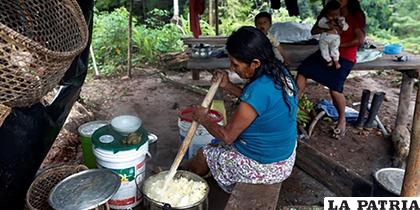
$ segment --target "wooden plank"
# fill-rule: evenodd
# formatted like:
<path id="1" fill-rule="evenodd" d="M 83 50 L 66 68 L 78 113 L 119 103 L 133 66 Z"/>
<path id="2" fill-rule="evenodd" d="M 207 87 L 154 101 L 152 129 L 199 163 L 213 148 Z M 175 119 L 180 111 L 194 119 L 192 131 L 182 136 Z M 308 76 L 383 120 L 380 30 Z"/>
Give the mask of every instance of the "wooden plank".
<path id="1" fill-rule="evenodd" d="M 393 61 L 394 56 L 390 55 L 384 55 L 384 56 L 373 61 L 362 63 L 356 63 L 352 70 L 409 70 L 418 69 L 420 66 L 420 55 L 410 55 L 407 62 L 397 62 Z M 282 45 L 285 50 L 286 55 L 289 59 L 290 64 L 289 67 L 292 70 L 296 70 L 297 68 L 304 59 L 313 53 L 318 49 L 318 45 L 304 45 L 284 44 Z M 187 69 L 218 69 L 229 68 L 230 63 L 228 58 L 191 58 L 187 63 Z"/>
<path id="2" fill-rule="evenodd" d="M 197 45 L 202 43 L 205 44 L 213 45 L 217 47 L 224 47 L 226 43 L 227 39 L 227 37 L 225 36 L 202 36 L 198 38 L 188 37 L 186 37 L 182 38 L 183 43 L 189 46 Z"/>
<path id="3" fill-rule="evenodd" d="M 410 70 L 414 70 L 419 68 L 420 66 L 420 56 L 416 55 L 412 55 L 407 62 L 397 62 L 393 61 L 394 57 L 390 55 L 384 55 L 384 56 L 373 61 L 368 62 L 364 63 L 357 63 L 353 68 L 353 70 L 405 70 L 403 71 Z"/>
<path id="4" fill-rule="evenodd" d="M 296 165 L 304 171 L 316 179 L 325 186 L 333 192 L 339 196 L 369 196 L 370 194 L 372 183 L 364 178 L 335 161 L 330 158 L 324 154 L 320 152 L 308 144 L 304 142 L 299 140 L 299 144 L 297 150 L 296 161 Z"/>
<path id="5" fill-rule="evenodd" d="M 352 70 L 397 70 L 404 71 L 416 69 L 420 68 L 420 56 L 411 56 L 410 60 L 406 62 L 394 62 L 390 56 L 384 56 L 373 61 L 364 63 L 356 63 Z M 187 69 L 206 69 L 210 70 L 217 69 L 226 69 L 230 68 L 230 62 L 228 58 L 205 58 L 207 59 L 201 58 L 190 58 L 187 63 Z M 290 70 L 296 70 L 300 63 L 303 59 L 300 61 L 295 60 L 298 58 L 305 58 L 303 57 L 296 56 L 294 57 L 290 57 L 290 65 L 288 66 Z"/>
<path id="6" fill-rule="evenodd" d="M 207 59 L 201 58 L 190 58 L 187 63 L 187 69 L 204 69 L 208 70 L 221 69 L 226 69 L 230 68 L 230 63 L 228 58 L 205 58 Z"/>
<path id="7" fill-rule="evenodd" d="M 281 183 L 273 184 L 269 185 L 259 184 L 255 184 L 237 183 L 235 186 L 233 191 L 229 198 L 228 202 L 224 210 L 233 210 L 256 209 L 272 210 L 276 209 L 278 199 L 281 187 Z"/>

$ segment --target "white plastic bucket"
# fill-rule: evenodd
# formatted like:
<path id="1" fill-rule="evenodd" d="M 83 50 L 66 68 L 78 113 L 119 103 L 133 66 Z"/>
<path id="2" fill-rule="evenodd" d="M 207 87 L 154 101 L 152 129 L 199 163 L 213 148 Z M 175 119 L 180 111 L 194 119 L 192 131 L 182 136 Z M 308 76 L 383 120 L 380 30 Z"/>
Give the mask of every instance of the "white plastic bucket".
<path id="1" fill-rule="evenodd" d="M 138 184 L 143 182 L 145 177 L 146 159 L 146 155 L 150 153 L 148 153 L 148 144 L 147 142 L 137 150 L 134 149 L 126 151 L 120 151 L 114 154 L 114 152 L 97 148 L 93 148 L 93 152 L 96 158 L 97 166 L 100 168 L 105 168 L 109 169 L 118 174 L 121 178 L 121 186 L 117 192 L 108 202 L 111 208 L 116 209 L 125 209 L 132 208 L 138 205 L 142 200 L 143 196 L 137 188 L 136 183 Z"/>
<path id="2" fill-rule="evenodd" d="M 193 157 L 197 152 L 201 148 L 206 145 L 212 143 L 219 143 L 219 140 L 213 136 L 201 125 L 199 125 L 191 142 L 189 148 L 185 154 L 184 159 L 189 159 Z M 192 108 L 187 108 L 180 111 L 178 120 L 179 134 L 179 139 L 181 143 L 184 139 L 192 123 L 191 114 L 193 110 Z M 223 115 L 218 112 L 214 110 L 210 110 L 208 113 L 214 115 L 213 121 L 221 125 L 224 123 L 223 119 Z"/>

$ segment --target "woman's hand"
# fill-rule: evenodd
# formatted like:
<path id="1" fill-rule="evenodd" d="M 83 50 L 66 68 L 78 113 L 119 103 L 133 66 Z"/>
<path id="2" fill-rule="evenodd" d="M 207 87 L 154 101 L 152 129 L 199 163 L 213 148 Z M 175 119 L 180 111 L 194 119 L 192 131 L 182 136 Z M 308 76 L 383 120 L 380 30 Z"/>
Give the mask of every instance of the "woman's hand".
<path id="1" fill-rule="evenodd" d="M 199 124 L 203 124 L 203 122 L 207 119 L 208 115 L 208 113 L 209 109 L 201 106 L 196 105 L 192 107 L 194 108 L 194 110 L 192 114 L 192 116 L 193 120 L 197 121 Z"/>
<path id="2" fill-rule="evenodd" d="M 231 82 L 230 83 L 229 77 L 227 72 L 223 70 L 216 70 L 213 75 L 212 79 L 210 80 L 213 82 L 217 81 L 217 79 L 222 78 L 221 82 L 219 86 L 224 89 L 229 86 Z"/>
<path id="3" fill-rule="evenodd" d="M 329 29 L 333 29 L 336 25 L 335 25 L 334 21 L 330 20 L 327 22 L 327 24 L 329 28 Z"/>
<path id="4" fill-rule="evenodd" d="M 343 32 L 342 27 L 341 27 L 337 25 L 333 25 L 335 26 L 331 29 L 336 30 L 334 31 L 338 34 L 341 34 Z"/>
<path id="5" fill-rule="evenodd" d="M 289 59 L 283 58 L 283 63 L 286 67 L 287 66 L 290 64 L 288 60 Z"/>
<path id="6" fill-rule="evenodd" d="M 242 92 L 242 88 L 232 83 L 229 78 L 227 71 L 221 70 L 216 70 L 213 75 L 212 82 L 213 82 L 217 81 L 218 78 L 222 78 L 221 82 L 219 86 L 221 88 L 231 94 L 237 97 L 239 97 L 240 96 Z"/>

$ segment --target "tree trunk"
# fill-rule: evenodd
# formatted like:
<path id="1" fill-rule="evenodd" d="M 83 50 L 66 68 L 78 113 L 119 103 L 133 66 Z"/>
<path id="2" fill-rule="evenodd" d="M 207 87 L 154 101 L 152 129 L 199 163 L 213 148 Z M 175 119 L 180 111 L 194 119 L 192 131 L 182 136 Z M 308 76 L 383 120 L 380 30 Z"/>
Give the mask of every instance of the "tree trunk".
<path id="1" fill-rule="evenodd" d="M 132 19 L 132 14 L 133 0 L 129 0 L 129 13 L 128 30 L 128 50 L 127 54 L 128 58 L 128 77 L 131 77 L 132 73 L 131 71 L 132 63 L 132 58 L 131 60 L 132 54 Z"/>
<path id="2" fill-rule="evenodd" d="M 215 9 L 214 6 L 215 8 L 215 3 L 214 1 L 216 0 L 209 0 L 209 25 L 211 26 L 215 26 Z"/>
<path id="3" fill-rule="evenodd" d="M 214 0 L 215 2 L 215 24 L 216 36 L 220 35 L 219 34 L 219 20 L 218 5 L 218 0 Z"/>
<path id="4" fill-rule="evenodd" d="M 173 5 L 174 13 L 172 18 L 171 19 L 171 23 L 175 24 L 179 26 L 181 26 L 181 20 L 179 16 L 179 4 L 178 0 L 173 0 Z"/>

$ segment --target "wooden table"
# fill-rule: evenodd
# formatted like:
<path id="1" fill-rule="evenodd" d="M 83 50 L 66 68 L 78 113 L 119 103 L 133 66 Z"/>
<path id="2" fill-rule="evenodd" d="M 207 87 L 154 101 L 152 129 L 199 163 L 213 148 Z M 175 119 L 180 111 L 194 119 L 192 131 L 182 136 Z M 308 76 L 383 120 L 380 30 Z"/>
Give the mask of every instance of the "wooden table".
<path id="1" fill-rule="evenodd" d="M 410 55 L 408 62 L 397 62 L 393 61 L 394 56 L 390 55 L 384 55 L 384 56 L 373 61 L 355 64 L 352 70 L 415 70 L 420 69 L 420 56 Z M 285 50 L 286 55 L 289 59 L 290 64 L 289 65 L 289 70 L 296 70 L 302 61 L 311 54 L 318 50 L 318 45 L 304 45 L 282 44 L 282 46 Z M 230 68 L 229 58 L 190 58 L 187 64 L 187 69 L 196 70 L 204 70 L 225 69 Z"/>

